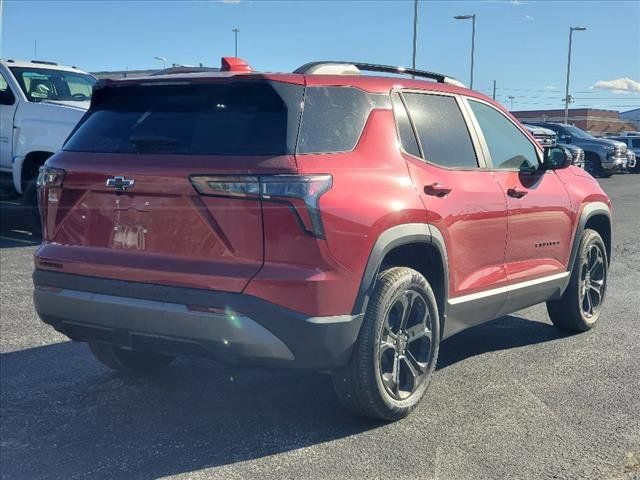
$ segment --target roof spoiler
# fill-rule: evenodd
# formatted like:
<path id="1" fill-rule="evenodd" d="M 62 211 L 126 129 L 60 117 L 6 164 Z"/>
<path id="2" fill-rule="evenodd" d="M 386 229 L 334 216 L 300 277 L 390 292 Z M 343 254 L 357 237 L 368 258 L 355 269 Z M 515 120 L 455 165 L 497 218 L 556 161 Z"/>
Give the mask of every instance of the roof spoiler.
<path id="1" fill-rule="evenodd" d="M 409 75 L 433 80 L 439 83 L 444 83 L 464 87 L 464 84 L 456 79 L 440 73 L 420 70 L 398 66 L 392 66 L 357 62 L 335 61 L 318 61 L 305 64 L 296 69 L 293 73 L 300 74 L 358 74 L 362 71 L 367 71 Z"/>
<path id="2" fill-rule="evenodd" d="M 253 70 L 249 64 L 244 60 L 240 58 L 234 57 L 222 57 L 220 71 L 239 72 L 252 72 Z"/>

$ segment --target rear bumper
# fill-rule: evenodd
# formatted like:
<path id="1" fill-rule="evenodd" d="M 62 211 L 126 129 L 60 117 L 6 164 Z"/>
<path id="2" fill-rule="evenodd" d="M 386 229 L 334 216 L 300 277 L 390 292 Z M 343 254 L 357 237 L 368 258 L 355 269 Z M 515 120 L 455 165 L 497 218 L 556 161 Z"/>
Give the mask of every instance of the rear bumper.
<path id="1" fill-rule="evenodd" d="M 347 364 L 363 318 L 359 315 L 346 315 L 326 317 L 311 317 L 270 303 L 249 295 L 121 281 L 41 270 L 35 270 L 33 275 L 34 285 L 34 303 L 37 313 L 44 322 L 76 341 L 98 341 L 136 349 L 145 349 L 167 353 L 209 356 L 233 363 L 266 363 L 295 368 L 318 369 L 331 369 Z"/>

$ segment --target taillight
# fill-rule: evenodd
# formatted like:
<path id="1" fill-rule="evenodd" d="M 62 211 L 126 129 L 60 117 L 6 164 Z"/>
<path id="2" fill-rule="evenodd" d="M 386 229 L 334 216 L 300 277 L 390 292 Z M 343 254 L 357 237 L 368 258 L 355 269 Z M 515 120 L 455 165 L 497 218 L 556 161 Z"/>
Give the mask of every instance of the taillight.
<path id="1" fill-rule="evenodd" d="M 40 167 L 38 176 L 36 180 L 38 203 L 40 213 L 43 236 L 45 240 L 49 238 L 47 226 L 55 218 L 57 211 L 57 205 L 60 201 L 61 191 L 65 174 L 65 170 L 49 167 L 45 165 Z"/>
<path id="2" fill-rule="evenodd" d="M 52 168 L 45 165 L 40 167 L 39 172 L 36 183 L 37 187 L 40 188 L 62 187 L 63 180 L 66 172 L 62 169 Z"/>
<path id="3" fill-rule="evenodd" d="M 191 176 L 190 179 L 195 189 L 202 195 L 248 198 L 254 198 L 266 201 L 282 202 L 288 199 L 304 201 L 309 217 L 310 225 L 303 228 L 309 233 L 319 238 L 324 238 L 324 231 L 319 210 L 319 198 L 332 187 L 332 177 L 328 174 L 311 174 L 307 175 L 285 174 L 278 175 L 240 176 L 215 176 L 201 175 Z M 295 202 L 288 202 L 295 208 Z M 301 225 L 305 225 L 301 218 Z"/>

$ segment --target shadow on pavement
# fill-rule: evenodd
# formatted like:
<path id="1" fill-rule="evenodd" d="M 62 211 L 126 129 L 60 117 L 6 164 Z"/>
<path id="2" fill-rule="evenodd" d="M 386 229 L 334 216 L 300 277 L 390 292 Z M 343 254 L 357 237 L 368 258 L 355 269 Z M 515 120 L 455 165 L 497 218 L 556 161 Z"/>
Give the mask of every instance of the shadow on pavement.
<path id="1" fill-rule="evenodd" d="M 487 323 L 461 332 L 447 339 L 441 345 L 437 367 L 438 371 L 452 364 L 470 357 L 489 352 L 514 348 L 556 340 L 567 336 L 551 324 L 536 322 L 513 315 L 509 315 Z"/>
<path id="2" fill-rule="evenodd" d="M 30 228 L 27 226 L 26 221 L 27 216 L 21 204 L 19 199 L 0 200 L 0 248 L 7 248 L 31 246 L 37 246 L 40 242 L 40 238 L 32 233 Z"/>
<path id="3" fill-rule="evenodd" d="M 354 417 L 342 409 L 334 395 L 330 378 L 322 374 L 286 371 L 269 371 L 228 367 L 197 359 L 180 359 L 161 377 L 128 377 L 108 372 L 92 358 L 86 345 L 67 342 L 0 355 L 2 436 L 2 463 L 0 471 L 3 478 L 153 478 L 239 462 L 297 449 L 349 436 L 380 427 L 381 423 Z M 559 338 L 557 331 L 551 326 L 510 316 L 454 336 L 442 344 L 439 369 L 481 353 L 533 344 Z"/>

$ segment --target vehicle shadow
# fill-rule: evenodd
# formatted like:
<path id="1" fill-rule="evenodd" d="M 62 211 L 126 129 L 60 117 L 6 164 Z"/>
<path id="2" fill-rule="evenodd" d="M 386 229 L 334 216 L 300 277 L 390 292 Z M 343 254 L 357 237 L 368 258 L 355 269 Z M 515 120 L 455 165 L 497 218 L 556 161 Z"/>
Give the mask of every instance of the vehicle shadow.
<path id="1" fill-rule="evenodd" d="M 161 377 L 127 377 L 107 371 L 92 358 L 86 345 L 64 342 L 0 355 L 2 455 L 0 472 L 3 478 L 155 478 L 254 459 L 347 437 L 380 427 L 385 424 L 352 416 L 341 408 L 333 392 L 330 378 L 324 374 L 232 368 L 198 359 L 180 359 Z M 549 325 L 509 316 L 451 337 L 443 343 L 438 368 L 443 369 L 452 364 L 482 353 L 534 344 L 560 338 L 556 330 Z"/>
<path id="2" fill-rule="evenodd" d="M 20 203 L 19 199 L 5 199 L 0 201 L 0 248 L 12 248 L 17 247 L 36 246 L 42 241 L 38 236 L 33 234 L 30 228 L 26 223 L 27 215 L 24 208 Z"/>

